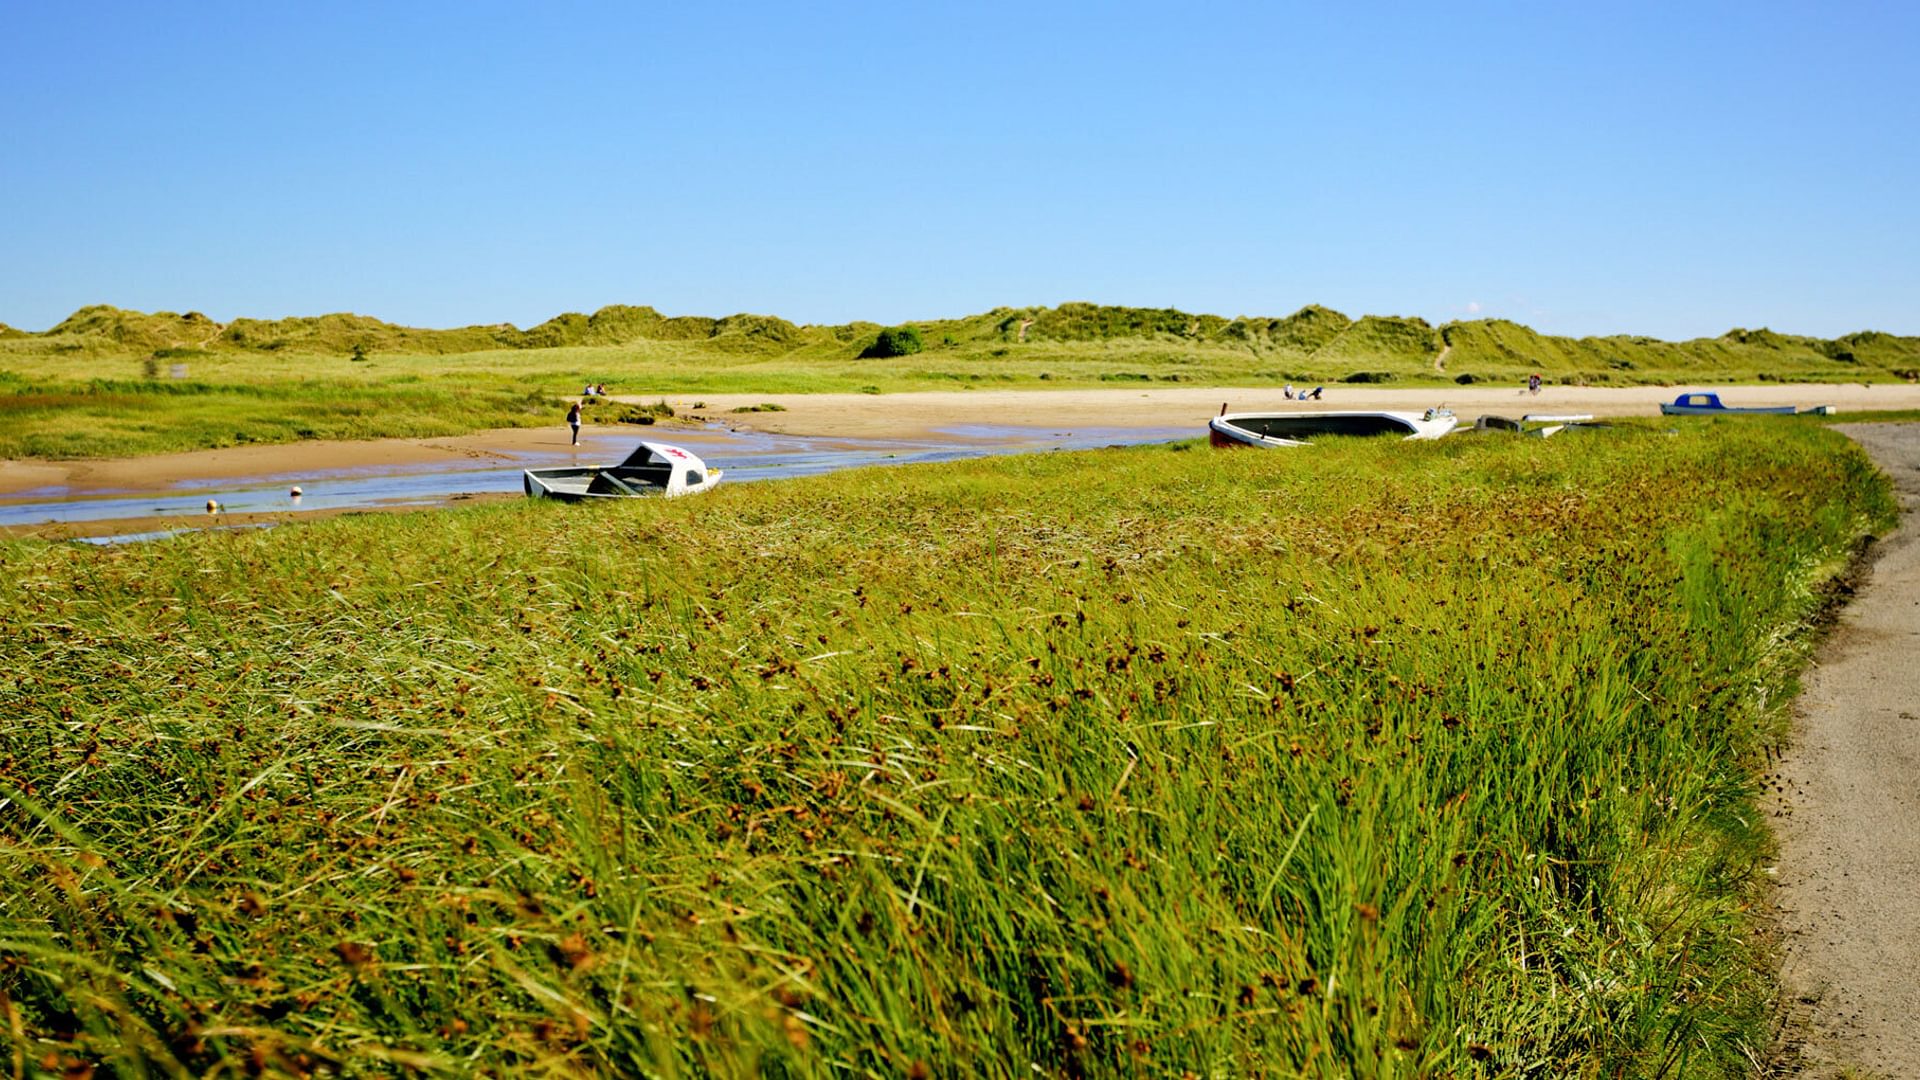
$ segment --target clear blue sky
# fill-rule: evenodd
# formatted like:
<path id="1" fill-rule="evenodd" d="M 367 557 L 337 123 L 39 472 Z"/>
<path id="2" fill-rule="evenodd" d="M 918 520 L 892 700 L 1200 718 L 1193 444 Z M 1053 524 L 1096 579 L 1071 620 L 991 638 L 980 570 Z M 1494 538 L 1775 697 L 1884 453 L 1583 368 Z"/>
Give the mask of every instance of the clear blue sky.
<path id="1" fill-rule="evenodd" d="M 768 313 L 804 322 L 901 321 L 1076 300 L 1270 316 L 1320 302 L 1350 313 L 1511 317 L 1553 332 L 1702 336 L 1751 325 L 1826 336 L 1866 328 L 1920 334 L 1920 5 L 1727 3 L 1469 5 L 908 3 L 554 4 L 0 3 L 0 323 L 43 330 L 86 303 L 260 318 L 349 310 L 419 327 L 538 321 L 611 303 L 650 304 L 670 314 Z"/>

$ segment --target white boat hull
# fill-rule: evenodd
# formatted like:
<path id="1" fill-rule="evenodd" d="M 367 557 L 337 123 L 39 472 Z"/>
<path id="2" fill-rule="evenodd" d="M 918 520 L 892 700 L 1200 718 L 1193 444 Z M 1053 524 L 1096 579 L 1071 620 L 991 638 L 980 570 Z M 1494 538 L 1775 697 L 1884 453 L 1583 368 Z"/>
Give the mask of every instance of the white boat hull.
<path id="1" fill-rule="evenodd" d="M 1451 412 L 1439 408 L 1421 413 L 1389 411 L 1372 412 L 1334 411 L 1259 413 L 1224 413 L 1209 422 L 1209 440 L 1215 447 L 1294 447 L 1308 445 L 1316 438 L 1365 436 L 1394 437 L 1410 440 L 1437 439 L 1452 431 L 1459 421 Z"/>

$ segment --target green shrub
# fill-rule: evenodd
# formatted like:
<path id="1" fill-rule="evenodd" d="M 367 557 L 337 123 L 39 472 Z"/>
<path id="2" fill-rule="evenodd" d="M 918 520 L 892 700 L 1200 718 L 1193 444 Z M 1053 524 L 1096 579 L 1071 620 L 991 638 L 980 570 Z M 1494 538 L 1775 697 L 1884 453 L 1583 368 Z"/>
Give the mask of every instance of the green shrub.
<path id="1" fill-rule="evenodd" d="M 652 404 L 642 404 L 595 402 L 585 413 L 588 420 L 594 423 L 614 423 L 651 425 L 661 418 L 672 418 L 675 414 L 673 408 L 663 400 Z"/>
<path id="2" fill-rule="evenodd" d="M 1398 380 L 1396 375 L 1392 372 L 1376 371 L 1356 371 L 1345 376 L 1341 381 L 1345 383 L 1358 384 L 1386 383 Z"/>
<path id="3" fill-rule="evenodd" d="M 1455 376 L 1454 380 L 1456 384 L 1465 385 L 1471 385 L 1485 380 L 1481 377 L 1471 373 L 1462 373 Z"/>
<path id="4" fill-rule="evenodd" d="M 906 356 L 921 352 L 924 346 L 920 331 L 911 325 L 884 329 L 879 334 L 874 343 L 861 354 L 862 358 L 888 358 Z"/>

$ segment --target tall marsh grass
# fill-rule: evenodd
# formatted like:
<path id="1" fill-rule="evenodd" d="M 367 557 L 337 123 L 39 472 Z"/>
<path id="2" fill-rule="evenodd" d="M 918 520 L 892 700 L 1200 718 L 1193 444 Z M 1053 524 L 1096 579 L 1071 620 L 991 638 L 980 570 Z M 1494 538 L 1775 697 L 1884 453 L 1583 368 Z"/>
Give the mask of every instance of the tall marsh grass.
<path id="1" fill-rule="evenodd" d="M 1737 1070 L 1763 1037 L 1766 994 L 1746 905 L 1764 835 L 1750 797 L 1816 586 L 1891 509 L 1890 495 L 1857 450 L 1822 428 L 1761 422 L 1567 439 L 1322 446 L 1291 453 L 1217 453 L 1182 445 L 874 470 L 609 507 L 521 504 L 330 522 L 107 549 L 12 542 L 0 555 L 0 1042 L 33 1068 L 155 1072 L 598 1071 L 650 1076 L 1715 1075 Z"/>

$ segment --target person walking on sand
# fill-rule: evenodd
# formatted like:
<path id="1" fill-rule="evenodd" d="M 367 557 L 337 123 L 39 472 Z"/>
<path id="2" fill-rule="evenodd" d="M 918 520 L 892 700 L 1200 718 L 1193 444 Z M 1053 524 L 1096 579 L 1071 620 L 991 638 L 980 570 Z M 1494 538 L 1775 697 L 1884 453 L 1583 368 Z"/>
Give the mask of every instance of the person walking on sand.
<path id="1" fill-rule="evenodd" d="M 572 444 L 577 447 L 581 425 L 581 408 L 580 403 L 574 402 L 567 415 L 567 423 L 571 426 Z"/>

